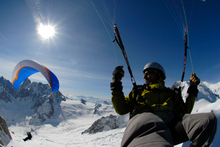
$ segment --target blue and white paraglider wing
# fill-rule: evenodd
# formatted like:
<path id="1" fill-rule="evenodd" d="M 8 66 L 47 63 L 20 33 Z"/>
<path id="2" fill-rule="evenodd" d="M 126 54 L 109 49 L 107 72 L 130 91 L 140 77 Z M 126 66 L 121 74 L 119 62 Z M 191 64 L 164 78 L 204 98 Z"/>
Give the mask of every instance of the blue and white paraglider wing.
<path id="1" fill-rule="evenodd" d="M 52 91 L 56 91 L 55 92 L 59 91 L 59 81 L 54 73 L 44 66 L 35 61 L 31 60 L 24 60 L 20 62 L 19 62 L 15 67 L 12 74 L 12 84 L 14 89 L 18 89 L 22 82 L 27 78 L 33 74 L 38 73 L 36 72 L 41 72 L 46 79 L 50 85 L 52 89 Z"/>

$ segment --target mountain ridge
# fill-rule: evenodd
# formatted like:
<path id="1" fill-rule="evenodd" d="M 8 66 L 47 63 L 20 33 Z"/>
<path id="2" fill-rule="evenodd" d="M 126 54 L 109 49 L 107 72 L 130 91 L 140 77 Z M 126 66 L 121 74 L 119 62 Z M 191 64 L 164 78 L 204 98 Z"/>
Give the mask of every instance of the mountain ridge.
<path id="1" fill-rule="evenodd" d="M 17 90 L 12 88 L 12 85 L 9 80 L 5 79 L 4 77 L 0 77 L 0 104 L 1 108 L 0 115 L 3 116 L 7 123 L 11 124 L 10 123 L 19 122 L 23 121 L 26 117 L 26 116 L 31 117 L 33 118 L 28 122 L 31 124 L 37 124 L 42 123 L 49 119 L 53 116 L 54 112 L 54 108 L 55 106 L 61 104 L 59 103 L 67 98 L 61 94 L 63 93 L 57 92 L 58 93 L 53 92 L 48 84 L 44 84 L 40 83 L 32 82 L 28 79 L 25 80 Z M 12 107 L 14 109 L 18 111 L 15 111 L 11 110 Z"/>

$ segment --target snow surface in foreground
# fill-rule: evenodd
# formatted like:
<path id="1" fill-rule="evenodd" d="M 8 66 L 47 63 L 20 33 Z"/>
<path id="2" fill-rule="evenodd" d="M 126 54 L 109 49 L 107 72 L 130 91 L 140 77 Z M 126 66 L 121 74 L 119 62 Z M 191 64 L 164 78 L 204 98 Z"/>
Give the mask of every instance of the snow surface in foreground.
<path id="1" fill-rule="evenodd" d="M 102 116 L 92 114 L 87 112 L 91 111 L 94 106 L 95 105 L 91 103 L 87 103 L 86 107 L 81 107 L 81 109 L 84 109 L 85 114 L 77 113 L 73 106 L 79 106 L 75 104 L 80 102 L 75 101 L 66 99 L 68 100 L 61 103 L 61 108 L 63 112 L 62 116 L 56 116 L 56 119 L 63 119 L 65 120 L 58 124 L 55 123 L 45 124 L 37 126 L 32 126 L 24 123 L 10 126 L 9 129 L 11 133 L 13 139 L 8 145 L 8 147 L 55 147 L 83 147 L 87 146 L 92 147 L 119 147 L 125 128 L 121 128 L 113 130 L 107 131 L 102 132 L 94 134 L 80 134 L 85 130 L 89 128 L 93 122 L 100 118 Z M 197 101 L 193 109 L 193 113 L 200 113 L 213 111 L 219 120 L 220 116 L 220 101 L 218 98 L 216 102 L 212 103 L 209 102 L 204 99 L 200 99 L 202 100 Z M 218 147 L 220 143 L 220 129 L 218 128 L 212 147 Z M 22 139 L 26 137 L 26 132 L 31 131 L 33 136 L 32 140 L 24 142 Z M 177 145 L 177 147 L 185 147 L 189 146 L 189 141 L 183 144 Z M 116 114 L 113 110 L 110 114 Z M 217 125 L 219 126 L 219 121 Z"/>
<path id="2" fill-rule="evenodd" d="M 120 146 L 120 142 L 125 128 L 122 128 L 103 132 L 90 135 L 91 134 L 80 134 L 85 130 L 89 128 L 96 120 L 103 117 L 99 115 L 93 114 L 94 104 L 88 102 L 84 107 L 79 101 L 75 101 L 67 99 L 68 100 L 61 102 L 62 116 L 56 116 L 53 120 L 55 123 L 51 122 L 46 122 L 51 124 L 45 124 L 37 126 L 27 125 L 29 124 L 24 123 L 13 125 L 9 127 L 13 139 L 8 145 L 8 147 L 40 147 L 52 147 L 56 146 L 63 147 L 83 147 L 87 146 L 92 147 L 98 146 L 113 147 Z M 25 142 L 22 140 L 27 136 L 25 132 L 29 132 L 30 131 L 33 137 L 32 139 Z M 104 115 L 112 114 L 116 115 L 112 108 L 110 112 Z M 59 119 L 65 120 L 58 124 L 55 121 Z"/>

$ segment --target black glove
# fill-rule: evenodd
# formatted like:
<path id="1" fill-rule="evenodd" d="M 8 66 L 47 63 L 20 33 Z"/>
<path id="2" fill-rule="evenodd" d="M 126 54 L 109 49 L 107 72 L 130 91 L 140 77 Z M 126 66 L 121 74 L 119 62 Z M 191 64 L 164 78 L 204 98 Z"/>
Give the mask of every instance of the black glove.
<path id="1" fill-rule="evenodd" d="M 116 91 L 114 90 L 122 91 L 122 89 L 123 89 L 121 80 L 124 76 L 124 73 L 123 66 L 117 66 L 114 70 L 112 74 L 112 83 L 110 83 L 110 86 L 111 90 Z"/>
<path id="2" fill-rule="evenodd" d="M 116 82 L 121 81 L 121 80 L 124 76 L 124 73 L 123 66 L 117 66 L 114 70 L 112 74 L 112 82 Z"/>

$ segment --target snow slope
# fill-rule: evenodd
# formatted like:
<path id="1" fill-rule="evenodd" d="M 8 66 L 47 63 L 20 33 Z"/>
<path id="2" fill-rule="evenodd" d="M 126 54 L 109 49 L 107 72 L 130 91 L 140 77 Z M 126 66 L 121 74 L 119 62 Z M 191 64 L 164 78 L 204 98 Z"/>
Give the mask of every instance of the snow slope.
<path id="1" fill-rule="evenodd" d="M 83 146 L 81 147 L 88 146 L 92 147 L 95 146 L 112 146 L 112 147 L 120 145 L 120 141 L 124 131 L 125 127 L 113 130 L 105 131 L 90 135 L 91 134 L 82 134 L 82 132 L 89 128 L 93 122 L 102 117 L 112 114 L 116 115 L 116 114 L 111 106 L 104 105 L 102 109 L 112 109 L 111 112 L 106 113 L 101 116 L 94 113 L 94 108 L 95 104 L 91 103 L 86 103 L 86 106 L 79 101 L 75 101 L 68 99 L 66 101 L 62 101 L 60 105 L 60 111 L 62 111 L 61 115 L 54 116 L 54 119 L 48 120 L 43 124 L 38 126 L 30 125 L 26 122 L 9 126 L 9 130 L 15 133 L 11 133 L 13 140 L 7 146 L 26 147 L 24 146 L 33 147 L 48 147 L 52 146 L 67 147 L 78 147 Z M 21 139 L 26 137 L 26 132 L 30 131 L 33 136 L 32 140 L 25 142 Z M 60 120 L 64 120 L 59 124 L 55 122 L 60 122 Z"/>

